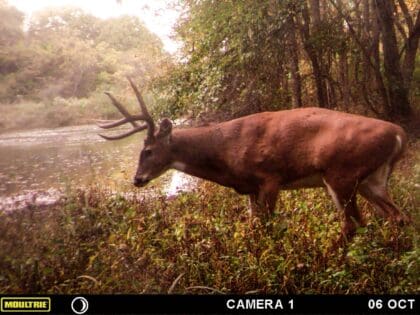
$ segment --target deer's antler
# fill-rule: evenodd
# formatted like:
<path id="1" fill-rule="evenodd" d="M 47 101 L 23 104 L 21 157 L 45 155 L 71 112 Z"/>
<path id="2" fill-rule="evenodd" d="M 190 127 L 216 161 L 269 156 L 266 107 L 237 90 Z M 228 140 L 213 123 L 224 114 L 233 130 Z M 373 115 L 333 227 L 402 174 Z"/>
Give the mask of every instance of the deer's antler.
<path id="1" fill-rule="evenodd" d="M 115 136 L 108 136 L 101 134 L 98 135 L 107 140 L 116 140 L 124 138 L 141 131 L 147 129 L 148 131 L 148 139 L 153 139 L 155 130 L 155 125 L 153 119 L 148 111 L 144 101 L 140 93 L 135 85 L 131 79 L 127 77 L 135 93 L 141 109 L 141 114 L 135 115 L 131 115 L 117 99 L 109 92 L 104 93 L 111 99 L 112 103 L 119 111 L 125 118 L 115 121 L 108 123 L 102 124 L 98 124 L 99 128 L 108 129 L 123 125 L 130 122 L 133 127 L 134 128 L 125 133 Z M 143 121 L 147 124 L 143 125 L 138 125 L 135 121 Z"/>

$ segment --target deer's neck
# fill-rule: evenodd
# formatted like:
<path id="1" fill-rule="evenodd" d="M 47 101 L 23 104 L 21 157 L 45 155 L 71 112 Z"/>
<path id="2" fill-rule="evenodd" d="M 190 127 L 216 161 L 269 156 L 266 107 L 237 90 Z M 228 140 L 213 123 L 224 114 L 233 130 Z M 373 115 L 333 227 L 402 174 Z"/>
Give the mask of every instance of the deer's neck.
<path id="1" fill-rule="evenodd" d="M 220 182 L 220 172 L 224 163 L 223 159 L 218 154 L 221 139 L 221 135 L 215 134 L 215 131 L 208 128 L 191 128 L 187 129 L 174 130 L 172 137 L 172 143 L 171 150 L 173 162 L 171 166 L 173 168 L 194 176 L 218 182 Z"/>

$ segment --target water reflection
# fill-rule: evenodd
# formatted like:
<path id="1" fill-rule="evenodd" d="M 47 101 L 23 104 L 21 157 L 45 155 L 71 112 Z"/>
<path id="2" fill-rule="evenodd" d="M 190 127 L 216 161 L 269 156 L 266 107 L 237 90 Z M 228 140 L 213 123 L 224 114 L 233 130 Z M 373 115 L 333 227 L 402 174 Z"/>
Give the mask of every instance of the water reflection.
<path id="1" fill-rule="evenodd" d="M 192 190 L 195 186 L 196 184 L 196 180 L 189 176 L 183 173 L 179 172 L 173 172 L 172 176 L 168 182 L 165 186 L 163 191 L 166 196 L 171 197 L 175 196 L 179 193 L 183 191 L 188 191 Z"/>
<path id="2" fill-rule="evenodd" d="M 69 127 L 52 130 L 37 130 L 0 135 L 0 196 L 4 196 L 36 190 L 45 190 L 53 187 L 62 189 L 69 185 L 87 185 L 95 183 L 99 178 L 112 179 L 113 183 L 120 185 L 127 185 L 127 170 L 135 170 L 140 143 L 143 143 L 139 139 L 140 135 L 112 143 L 105 141 L 97 135 L 99 129 L 95 126 L 82 126 L 78 127 Z"/>
<path id="3" fill-rule="evenodd" d="M 117 187 L 121 189 L 130 186 L 132 174 L 135 170 L 139 150 L 142 142 L 140 134 L 117 142 L 107 142 L 98 136 L 99 128 L 91 125 L 83 126 L 60 128 L 52 130 L 42 130 L 44 129 L 10 133 L 0 135 L 0 209 L 7 210 L 20 209 L 32 204 L 39 205 L 46 205 L 56 202 L 64 190 L 71 188 L 86 186 L 100 182 L 113 190 Z"/>
<path id="4" fill-rule="evenodd" d="M 132 187 L 131 183 L 137 166 L 138 156 L 143 142 L 144 132 L 122 140 L 110 142 L 104 140 L 98 136 L 98 132 L 103 131 L 94 125 L 86 125 L 48 130 L 42 129 L 20 132 L 0 134 L 0 209 L 9 210 L 25 207 L 30 204 L 49 204 L 57 201 L 63 191 L 69 188 L 88 186 L 94 184 L 101 184 L 114 191 L 121 191 Z M 180 190 L 190 189 L 192 187 L 191 178 L 177 172 L 167 174 L 163 182 L 167 182 L 166 186 L 158 188 L 168 195 L 175 195 Z M 148 191 L 143 189 L 143 193 Z"/>

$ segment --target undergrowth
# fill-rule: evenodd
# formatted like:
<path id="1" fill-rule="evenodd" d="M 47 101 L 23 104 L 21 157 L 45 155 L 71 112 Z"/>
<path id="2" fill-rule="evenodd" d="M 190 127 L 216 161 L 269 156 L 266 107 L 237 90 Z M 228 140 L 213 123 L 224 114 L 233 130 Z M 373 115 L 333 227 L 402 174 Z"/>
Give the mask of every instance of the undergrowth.
<path id="1" fill-rule="evenodd" d="M 419 293 L 419 263 L 418 232 L 419 220 L 416 187 L 401 175 L 393 181 L 393 193 L 398 203 L 414 217 L 414 225 L 400 228 L 372 215 L 368 206 L 362 201 L 361 205 L 368 218 L 368 227 L 359 229 L 355 238 L 346 249 L 331 252 L 330 245 L 340 234 L 340 217 L 327 195 L 320 190 L 287 191 L 281 194 L 282 201 L 272 219 L 265 225 L 249 226 L 247 214 L 247 200 L 231 191 L 208 183 L 202 183 L 196 191 L 179 195 L 173 201 L 162 197 L 146 200 L 128 200 L 121 196 L 114 195 L 99 187 L 76 191 L 69 195 L 64 203 L 47 209 L 32 209 L 0 214 L 0 292 L 15 293 L 283 293 Z"/>

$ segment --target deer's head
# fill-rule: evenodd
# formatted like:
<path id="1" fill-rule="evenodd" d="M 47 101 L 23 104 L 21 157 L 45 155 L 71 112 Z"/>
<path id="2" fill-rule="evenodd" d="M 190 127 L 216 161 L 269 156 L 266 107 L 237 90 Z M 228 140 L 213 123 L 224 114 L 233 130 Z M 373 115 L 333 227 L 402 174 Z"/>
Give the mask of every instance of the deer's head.
<path id="1" fill-rule="evenodd" d="M 147 129 L 147 136 L 144 141 L 144 145 L 140 154 L 138 166 L 133 184 L 138 187 L 143 187 L 153 179 L 158 177 L 170 167 L 171 163 L 170 144 L 171 140 L 172 124 L 169 119 L 163 119 L 157 130 L 153 119 L 149 113 L 142 97 L 139 91 L 130 78 L 128 78 L 129 82 L 135 93 L 141 109 L 141 113 L 137 115 L 131 115 L 118 100 L 115 99 L 111 93 L 105 93 L 111 100 L 113 104 L 121 113 L 126 118 L 109 123 L 103 124 L 99 124 L 100 128 L 108 129 L 122 125 L 130 122 L 134 128 L 129 131 L 116 136 L 109 136 L 101 134 L 99 135 L 107 140 L 116 140 L 124 138 L 141 131 Z M 136 121 L 142 121 L 146 124 L 138 125 Z"/>
<path id="2" fill-rule="evenodd" d="M 159 128 L 152 138 L 146 138 L 144 142 L 144 146 L 140 154 L 140 156 L 137 171 L 134 180 L 134 186 L 141 187 L 145 185 L 153 179 L 158 177 L 168 169 L 172 162 L 171 160 L 170 147 L 172 124 L 169 119 L 164 119 L 160 124 Z"/>

